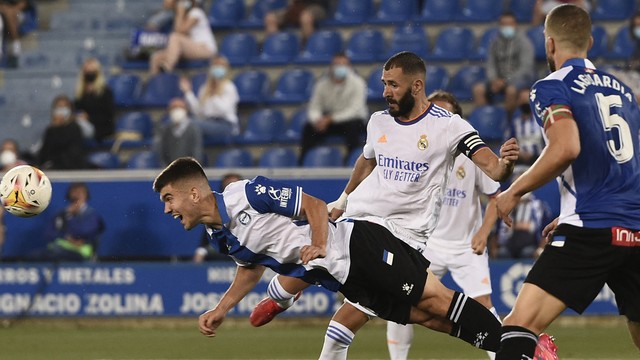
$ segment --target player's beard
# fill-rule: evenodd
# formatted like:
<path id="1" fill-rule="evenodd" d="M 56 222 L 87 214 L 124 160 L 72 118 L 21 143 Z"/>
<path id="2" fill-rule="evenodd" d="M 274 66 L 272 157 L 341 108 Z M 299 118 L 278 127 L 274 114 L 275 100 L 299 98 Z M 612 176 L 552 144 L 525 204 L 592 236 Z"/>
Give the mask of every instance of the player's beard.
<path id="1" fill-rule="evenodd" d="M 410 91 L 407 91 L 400 99 L 399 101 L 395 102 L 398 106 L 398 110 L 393 110 L 389 107 L 389 114 L 394 117 L 405 116 L 409 114 L 415 105 L 415 98 L 412 96 Z M 388 103 L 390 103 L 389 99 L 387 99 Z"/>
<path id="2" fill-rule="evenodd" d="M 547 61 L 550 72 L 552 72 L 552 73 L 556 71 L 556 66 L 553 58 L 547 55 Z"/>

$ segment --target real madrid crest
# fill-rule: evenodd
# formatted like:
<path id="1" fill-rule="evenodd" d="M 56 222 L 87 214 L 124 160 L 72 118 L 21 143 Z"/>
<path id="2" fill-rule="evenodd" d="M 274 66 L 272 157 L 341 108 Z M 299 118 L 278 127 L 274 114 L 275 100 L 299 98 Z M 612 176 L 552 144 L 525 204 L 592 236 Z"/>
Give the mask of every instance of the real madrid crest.
<path id="1" fill-rule="evenodd" d="M 456 177 L 461 180 L 466 176 L 466 172 L 463 166 L 460 166 L 456 171 Z"/>
<path id="2" fill-rule="evenodd" d="M 426 150 L 429 144 L 426 135 L 421 135 L 417 145 L 419 150 Z"/>

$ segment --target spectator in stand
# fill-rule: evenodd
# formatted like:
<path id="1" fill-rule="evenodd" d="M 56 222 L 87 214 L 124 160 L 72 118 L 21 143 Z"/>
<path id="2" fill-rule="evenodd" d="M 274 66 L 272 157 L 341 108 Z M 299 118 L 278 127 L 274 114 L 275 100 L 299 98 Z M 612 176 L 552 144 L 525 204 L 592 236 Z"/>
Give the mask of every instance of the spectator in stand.
<path id="1" fill-rule="evenodd" d="M 633 92 L 636 96 L 636 98 L 640 103 L 640 12 L 636 12 L 629 20 L 629 28 L 631 39 L 634 41 L 635 45 L 634 49 L 630 57 L 626 60 L 625 69 L 615 68 L 609 69 L 609 72 L 623 81 L 626 85 L 630 87 Z"/>
<path id="2" fill-rule="evenodd" d="M 91 123 L 95 129 L 93 137 L 96 141 L 101 142 L 113 136 L 115 131 L 115 104 L 112 90 L 107 86 L 101 63 L 95 58 L 88 58 L 84 63 L 77 80 L 75 106 L 77 120 Z"/>
<path id="3" fill-rule="evenodd" d="M 518 96 L 518 111 L 516 111 L 510 122 L 508 138 L 513 137 L 517 139 L 520 147 L 519 157 L 516 163 L 518 164 L 529 165 L 533 164 L 540 154 L 544 146 L 544 141 L 540 127 L 537 123 L 532 114 L 531 108 L 529 104 L 529 89 L 520 89 Z"/>
<path id="4" fill-rule="evenodd" d="M 18 67 L 18 59 L 21 53 L 21 45 L 19 28 L 24 18 L 24 12 L 36 6 L 28 0 L 0 0 L 0 27 L 2 34 L 6 34 L 7 38 L 9 41 L 8 47 L 9 53 L 6 57 L 8 67 L 13 68 Z M 0 58 L 3 54 L 3 37 L 0 37 Z"/>
<path id="5" fill-rule="evenodd" d="M 17 166 L 26 164 L 28 163 L 20 158 L 19 147 L 17 141 L 13 139 L 5 139 L 0 146 L 0 172 L 4 173 L 13 168 Z"/>
<path id="6" fill-rule="evenodd" d="M 76 121 L 73 117 L 73 105 L 70 99 L 64 95 L 59 95 L 53 100 L 52 105 L 51 123 L 47 128 L 44 135 L 42 145 L 39 152 L 38 162 L 43 170 L 52 169 L 60 170 L 81 169 L 86 167 L 85 155 L 85 149 L 82 126 L 87 127 L 88 121 Z"/>
<path id="7" fill-rule="evenodd" d="M 202 134 L 199 127 L 190 119 L 185 101 L 180 98 L 175 98 L 170 101 L 168 109 L 169 117 L 169 123 L 162 128 L 157 145 L 157 149 L 161 163 L 165 165 L 170 163 L 177 158 L 186 156 L 193 157 L 199 160 L 203 159 L 203 145 Z"/>
<path id="8" fill-rule="evenodd" d="M 330 9 L 330 0 L 290 0 L 287 6 L 283 8 L 274 10 L 266 13 L 264 18 L 265 30 L 268 34 L 277 32 L 284 27 L 295 26 L 300 28 L 303 41 L 306 41 L 314 31 L 317 23 L 325 19 Z"/>
<path id="9" fill-rule="evenodd" d="M 363 146 L 363 135 L 365 131 L 365 122 L 368 116 L 366 89 L 366 82 L 352 70 L 349 59 L 346 55 L 341 53 L 334 56 L 328 73 L 315 84 L 309 106 L 308 115 L 308 122 L 303 129 L 300 161 L 302 162 L 306 153 L 312 148 L 318 145 L 329 135 L 337 135 L 344 136 L 349 152 Z"/>
<path id="10" fill-rule="evenodd" d="M 162 8 L 156 11 L 149 16 L 145 24 L 145 29 L 152 31 L 169 32 L 172 23 L 175 16 L 175 6 L 176 0 L 163 0 Z"/>
<path id="11" fill-rule="evenodd" d="M 102 216 L 88 204 L 90 193 L 86 183 L 78 182 L 69 185 L 66 195 L 66 199 L 69 204 L 63 209 L 59 211 L 46 227 L 44 236 L 48 246 L 44 249 L 40 249 L 29 255 L 29 260 L 36 261 L 85 261 L 94 259 L 99 242 L 99 238 L 106 228 Z"/>
<path id="12" fill-rule="evenodd" d="M 499 34 L 491 43 L 489 49 L 486 70 L 488 81 L 475 84 L 473 88 L 473 96 L 475 105 L 480 106 L 494 103 L 498 94 L 504 94 L 504 105 L 510 116 L 515 109 L 518 90 L 530 87 L 533 83 L 535 64 L 533 45 L 525 34 L 517 30 L 517 21 L 514 14 L 505 11 L 499 18 Z"/>
<path id="13" fill-rule="evenodd" d="M 190 79 L 183 77 L 180 81 L 180 87 L 184 94 L 190 110 L 205 136 L 229 136 L 239 134 L 239 121 L 237 112 L 239 97 L 237 89 L 235 85 L 229 78 L 229 62 L 224 56 L 216 56 L 211 62 L 205 83 L 199 88 L 197 96 L 194 92 Z"/>
<path id="14" fill-rule="evenodd" d="M 536 0 L 533 11 L 532 24 L 534 26 L 541 24 L 544 20 L 548 12 L 555 7 L 562 4 L 571 4 L 583 7 L 588 13 L 591 9 L 591 4 L 590 0 Z"/>
<path id="15" fill-rule="evenodd" d="M 166 48 L 153 53 L 150 59 L 150 70 L 152 75 L 161 72 L 159 71 L 171 72 L 174 68 L 180 59 L 209 59 L 217 54 L 217 46 L 206 13 L 196 4 L 197 0 L 178 0 L 174 6 L 175 12 L 175 16 L 173 26 L 173 32 L 170 34 Z"/>

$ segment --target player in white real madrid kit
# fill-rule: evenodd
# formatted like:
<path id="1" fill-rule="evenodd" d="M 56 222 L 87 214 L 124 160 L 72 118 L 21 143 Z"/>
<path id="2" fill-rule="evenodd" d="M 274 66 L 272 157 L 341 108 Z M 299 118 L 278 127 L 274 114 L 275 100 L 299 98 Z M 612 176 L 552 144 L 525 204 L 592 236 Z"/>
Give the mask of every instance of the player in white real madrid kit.
<path id="1" fill-rule="evenodd" d="M 470 124 L 457 115 L 430 103 L 427 99 L 424 86 L 426 70 L 425 62 L 418 56 L 409 52 L 401 52 L 390 58 L 384 65 L 382 79 L 384 86 L 384 96 L 390 106 L 388 110 L 374 113 L 368 122 L 367 139 L 363 154 L 357 161 L 350 179 L 339 202 L 344 204 L 348 193 L 349 199 L 344 217 L 365 220 L 383 225 L 397 237 L 419 251 L 425 251 L 426 241 L 434 230 L 445 197 L 446 187 L 456 155 L 463 154 L 470 158 L 494 180 L 505 180 L 511 173 L 519 150 L 515 139 L 508 140 L 501 148 L 501 158 L 497 157 L 484 143 Z M 349 346 L 357 330 L 367 322 L 366 309 L 357 310 L 358 304 L 347 296 L 348 302 L 344 304 L 329 324 L 321 358 L 345 358 Z M 306 285 L 294 279 L 277 275 L 269 286 L 269 296 L 256 306 L 250 318 L 254 326 L 263 325 L 292 303 L 293 296 Z M 475 334 L 461 332 L 455 327 L 446 329 L 436 318 L 426 326 L 439 331 L 448 331 L 453 335 L 473 344 Z"/>
<path id="2" fill-rule="evenodd" d="M 326 203 L 304 193 L 300 187 L 290 186 L 259 176 L 252 180 L 237 181 L 227 186 L 222 194 L 212 192 L 207 178 L 200 164 L 194 158 L 178 158 L 162 171 L 154 181 L 153 187 L 164 203 L 164 212 L 180 222 L 187 231 L 203 223 L 210 236 L 212 245 L 219 251 L 232 257 L 238 265 L 234 281 L 215 307 L 199 317 L 199 329 L 205 336 L 215 336 L 217 329 L 228 313 L 258 282 L 267 267 L 281 274 L 301 279 L 310 284 L 317 284 L 333 291 L 338 291 L 384 318 L 400 323 L 418 323 L 423 325 L 435 316 L 445 323 L 475 334 L 477 346 L 496 351 L 499 343 L 500 324 L 488 310 L 474 300 L 447 288 L 428 270 L 429 262 L 422 254 L 396 238 L 383 226 L 370 222 L 357 220 L 329 222 Z M 306 219 L 306 223 L 295 223 L 292 218 Z"/>
<path id="3" fill-rule="evenodd" d="M 546 52 L 551 74 L 533 85 L 530 95 L 530 105 L 537 121 L 544 129 L 546 146 L 536 162 L 496 199 L 498 213 L 508 226 L 512 224 L 509 214 L 523 195 L 558 177 L 561 199 L 561 216 L 545 228 L 543 236 L 547 235 L 548 243 L 526 278 L 511 312 L 504 320 L 501 348 L 495 359 L 532 359 L 537 336 L 568 307 L 580 313 L 592 302 L 606 283 L 614 293 L 619 313 L 626 316 L 629 330 L 635 345 L 640 348 L 640 149 L 638 134 L 640 130 L 640 112 L 636 98 L 627 86 L 611 75 L 598 69 L 585 57 L 593 42 L 591 20 L 588 13 L 580 7 L 572 5 L 556 6 L 547 16 L 544 27 Z"/>

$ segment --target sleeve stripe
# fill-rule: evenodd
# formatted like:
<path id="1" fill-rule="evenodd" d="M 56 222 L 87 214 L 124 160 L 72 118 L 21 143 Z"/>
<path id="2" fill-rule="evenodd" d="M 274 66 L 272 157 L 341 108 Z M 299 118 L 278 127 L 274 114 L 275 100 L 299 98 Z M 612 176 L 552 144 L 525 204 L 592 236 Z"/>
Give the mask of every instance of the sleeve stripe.
<path id="1" fill-rule="evenodd" d="M 565 119 L 569 119 L 573 117 L 572 112 L 567 106 L 563 105 L 551 105 L 545 109 L 542 115 L 543 123 L 543 127 L 546 129 L 554 123 L 559 120 Z"/>
<path id="2" fill-rule="evenodd" d="M 303 194 L 302 189 L 299 185 L 296 188 L 296 202 L 294 208 L 294 212 L 293 216 L 299 216 L 301 211 Z"/>

